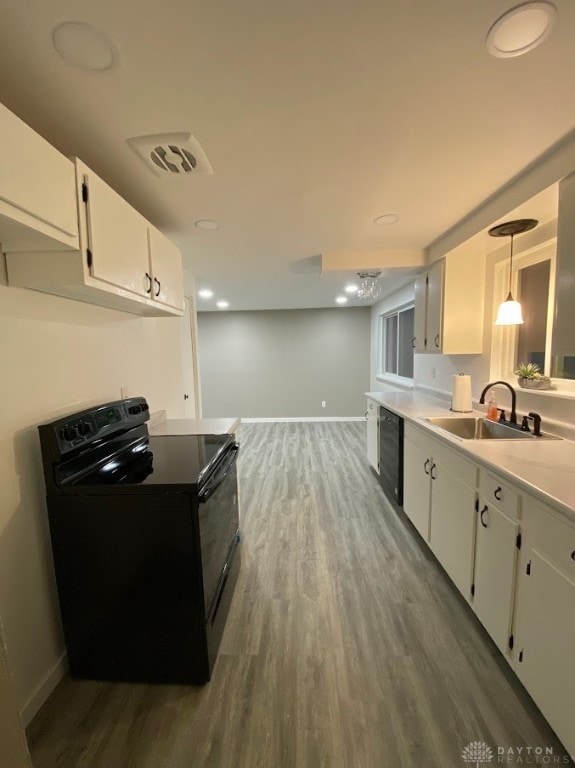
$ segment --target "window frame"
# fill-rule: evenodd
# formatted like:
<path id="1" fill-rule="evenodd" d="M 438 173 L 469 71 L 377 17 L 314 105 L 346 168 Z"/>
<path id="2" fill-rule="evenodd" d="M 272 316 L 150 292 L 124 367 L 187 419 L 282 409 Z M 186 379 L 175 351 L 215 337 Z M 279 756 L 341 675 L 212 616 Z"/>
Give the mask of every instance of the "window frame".
<path id="1" fill-rule="evenodd" d="M 415 310 L 415 300 L 410 301 L 378 315 L 378 362 L 377 367 L 376 380 L 391 383 L 397 386 L 411 389 L 414 388 L 414 377 L 407 377 L 385 371 L 386 344 L 385 331 L 385 322 L 387 318 L 397 316 L 396 345 L 396 358 L 397 368 L 399 368 L 399 330 L 400 328 L 399 315 L 404 312 L 411 310 Z M 415 365 L 415 349 L 413 349 L 414 363 Z"/>

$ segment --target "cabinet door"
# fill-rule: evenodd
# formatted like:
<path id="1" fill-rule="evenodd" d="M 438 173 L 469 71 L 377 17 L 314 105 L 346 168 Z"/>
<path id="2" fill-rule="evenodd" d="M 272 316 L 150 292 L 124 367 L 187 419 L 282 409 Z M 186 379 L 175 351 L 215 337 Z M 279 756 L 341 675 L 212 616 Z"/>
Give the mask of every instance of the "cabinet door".
<path id="1" fill-rule="evenodd" d="M 481 498 L 477 518 L 474 583 L 475 587 L 473 603 L 476 614 L 502 652 L 507 652 L 510 635 L 516 574 L 518 523 L 510 519 L 496 508 L 486 503 Z"/>
<path id="2" fill-rule="evenodd" d="M 523 616 L 519 674 L 528 691 L 570 753 L 575 755 L 575 664 L 572 659 L 575 646 L 575 575 L 571 577 L 558 570 L 544 555 L 533 548 L 530 559 L 530 574 L 521 581 L 525 591 L 525 601 L 522 605 Z"/>
<path id="3" fill-rule="evenodd" d="M 431 503 L 430 547 L 454 583 L 467 600 L 471 597 L 475 536 L 475 511 L 476 491 L 463 482 L 444 465 L 433 463 L 431 469 L 432 474 Z"/>
<path id="4" fill-rule="evenodd" d="M 367 456 L 369 463 L 379 475 L 379 421 L 378 417 L 379 409 L 378 405 L 372 400 L 367 400 Z"/>
<path id="5" fill-rule="evenodd" d="M 425 540 L 429 542 L 430 500 L 430 478 L 429 469 L 431 465 L 431 456 L 410 440 L 404 440 L 404 502 L 403 507 L 405 512 Z"/>
<path id="6" fill-rule="evenodd" d="M 52 227 L 77 241 L 78 231 L 75 172 L 73 163 L 59 152 L 15 115 L 0 104 L 0 128 L 2 139 L 0 150 L 0 200 Z M 13 249 L 9 233 L 3 242 L 4 250 Z M 2 208 L 4 215 L 9 214 Z"/>
<path id="7" fill-rule="evenodd" d="M 443 304 L 444 266 L 444 261 L 441 260 L 434 263 L 428 271 L 427 302 L 427 347 L 428 351 L 441 352 L 442 348 Z"/>
<path id="8" fill-rule="evenodd" d="M 153 282 L 153 294 L 155 300 L 175 308 L 183 310 L 184 306 L 184 293 L 181 254 L 178 248 L 171 241 L 155 228 L 149 226 L 149 243 Z"/>
<path id="9" fill-rule="evenodd" d="M 91 170 L 81 164 L 80 168 L 80 195 L 82 182 L 87 185 L 88 195 L 86 214 L 88 245 L 92 254 L 92 262 L 90 273 L 95 278 L 143 297 L 150 298 L 152 290 L 148 244 L 148 225 L 145 219 Z"/>
<path id="10" fill-rule="evenodd" d="M 424 352 L 426 348 L 426 327 L 427 305 L 427 272 L 416 275 L 415 284 L 414 321 L 414 348 L 416 352 Z"/>

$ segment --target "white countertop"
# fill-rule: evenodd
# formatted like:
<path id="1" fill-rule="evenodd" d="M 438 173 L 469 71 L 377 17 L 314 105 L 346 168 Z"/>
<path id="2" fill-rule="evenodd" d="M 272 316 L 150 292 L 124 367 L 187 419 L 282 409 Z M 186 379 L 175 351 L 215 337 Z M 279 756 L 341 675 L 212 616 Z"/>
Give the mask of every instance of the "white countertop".
<path id="1" fill-rule="evenodd" d="M 230 417 L 198 419 L 166 419 L 160 416 L 151 418 L 148 427 L 149 432 L 151 436 L 174 435 L 191 435 L 214 434 L 233 434 L 237 432 L 242 420 L 238 417 Z"/>
<path id="2" fill-rule="evenodd" d="M 413 392 L 366 392 L 367 396 L 415 425 L 427 430 L 436 437 L 458 449 L 479 463 L 503 475 L 567 517 L 571 522 L 575 522 L 575 442 L 568 440 L 495 440 L 481 441 L 460 439 L 426 422 L 425 418 L 431 416 L 484 416 L 484 413 L 458 414 L 450 411 L 448 403 L 433 397 Z"/>

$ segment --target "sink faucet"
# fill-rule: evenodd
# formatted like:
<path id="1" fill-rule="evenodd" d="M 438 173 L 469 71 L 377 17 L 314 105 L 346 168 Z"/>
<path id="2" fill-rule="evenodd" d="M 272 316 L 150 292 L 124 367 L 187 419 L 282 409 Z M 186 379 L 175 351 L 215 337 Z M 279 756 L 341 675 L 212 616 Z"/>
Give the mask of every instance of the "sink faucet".
<path id="1" fill-rule="evenodd" d="M 517 424 L 516 407 L 516 391 L 508 382 L 499 380 L 494 382 L 488 383 L 483 390 L 480 397 L 479 402 L 480 404 L 484 404 L 485 400 L 485 395 L 488 390 L 492 387 L 496 385 L 504 385 L 510 390 L 511 394 L 511 408 L 510 423 Z"/>

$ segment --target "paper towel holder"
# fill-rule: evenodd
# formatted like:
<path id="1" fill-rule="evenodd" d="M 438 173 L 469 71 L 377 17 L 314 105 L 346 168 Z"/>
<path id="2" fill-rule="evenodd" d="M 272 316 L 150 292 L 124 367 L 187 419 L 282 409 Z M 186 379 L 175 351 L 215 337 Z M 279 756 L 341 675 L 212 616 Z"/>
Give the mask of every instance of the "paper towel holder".
<path id="1" fill-rule="evenodd" d="M 450 411 L 456 413 L 472 413 L 473 411 L 471 388 L 471 377 L 467 374 L 461 372 L 453 376 L 454 383 Z M 463 407 L 454 408 L 454 401 L 456 394 L 455 390 L 456 386 L 455 382 L 460 377 L 465 377 L 467 386 L 467 392 L 458 392 L 459 397 L 465 401 L 464 403 L 459 403 L 459 405 Z"/>

